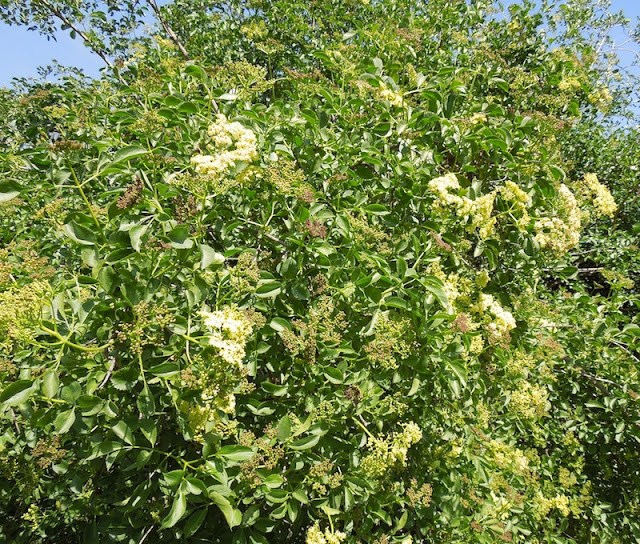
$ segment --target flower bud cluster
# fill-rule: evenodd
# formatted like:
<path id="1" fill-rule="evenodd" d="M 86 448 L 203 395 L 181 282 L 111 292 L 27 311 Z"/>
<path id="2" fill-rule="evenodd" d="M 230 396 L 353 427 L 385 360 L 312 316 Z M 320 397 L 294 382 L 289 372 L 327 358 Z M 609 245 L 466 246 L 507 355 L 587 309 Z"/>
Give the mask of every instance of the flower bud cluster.
<path id="1" fill-rule="evenodd" d="M 16 342 L 28 342 L 32 340 L 34 335 L 34 330 L 38 325 L 42 310 L 47 301 L 47 295 L 51 289 L 47 282 L 39 280 L 20 287 L 12 287 L 0 293 L 0 353 L 4 351 L 11 352 Z"/>
<path id="2" fill-rule="evenodd" d="M 384 369 L 394 369 L 398 367 L 398 358 L 402 360 L 409 356 L 411 345 L 407 338 L 411 330 L 411 323 L 409 319 L 396 316 L 391 316 L 387 313 L 383 313 L 379 315 L 375 328 L 375 338 L 363 347 L 368 356 L 369 360 Z"/>
<path id="3" fill-rule="evenodd" d="M 534 228 L 536 233 L 535 238 L 542 250 L 547 249 L 558 255 L 562 255 L 579 244 L 581 225 L 581 211 L 574 195 L 566 185 L 561 184 L 558 190 L 558 202 L 559 204 L 556 217 L 544 217 L 535 221 Z"/>
<path id="4" fill-rule="evenodd" d="M 518 389 L 512 392 L 509 404 L 510 411 L 528 420 L 534 421 L 543 417 L 546 413 L 548 401 L 548 393 L 546 389 L 538 384 L 533 385 L 527 381 L 521 381 L 518 386 Z"/>
<path id="5" fill-rule="evenodd" d="M 617 209 L 617 205 L 608 188 L 599 181 L 597 175 L 592 173 L 586 173 L 583 179 L 573 185 L 581 205 L 591 208 L 592 215 L 596 218 L 602 216 L 613 217 Z"/>
<path id="6" fill-rule="evenodd" d="M 334 531 L 330 528 L 326 528 L 323 533 L 320 529 L 318 520 L 315 524 L 308 529 L 306 537 L 306 544 L 339 544 L 346 539 L 346 534 L 340 531 Z"/>
<path id="7" fill-rule="evenodd" d="M 420 441 L 422 437 L 422 431 L 414 421 L 403 425 L 403 431 L 398 433 L 393 433 L 385 438 L 373 438 L 369 445 L 370 453 L 362 459 L 362 468 L 368 477 L 375 479 L 379 479 L 385 476 L 391 470 L 400 466 L 405 466 L 408 451 L 410 447 Z"/>

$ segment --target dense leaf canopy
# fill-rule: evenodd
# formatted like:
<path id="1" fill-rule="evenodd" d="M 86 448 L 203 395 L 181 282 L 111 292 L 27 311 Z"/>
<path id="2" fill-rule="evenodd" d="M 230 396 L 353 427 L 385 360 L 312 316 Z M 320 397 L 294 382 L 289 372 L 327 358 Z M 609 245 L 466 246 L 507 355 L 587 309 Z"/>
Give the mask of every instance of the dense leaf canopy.
<path id="1" fill-rule="evenodd" d="M 489 0 L 227 1 L 175 0 L 160 8 L 153 2 L 0 1 L 0 18 L 52 33 L 61 26 L 74 32 L 108 63 L 103 78 L 94 82 L 64 70 L 55 83 L 21 80 L 0 95 L 0 540 L 13 543 L 58 542 L 403 543 L 631 543 L 640 540 L 640 264 L 639 145 L 634 124 L 633 73 L 621 70 L 605 36 L 624 20 L 585 0 L 542 6 L 527 1 L 504 8 Z M 157 28 L 133 38 L 126 33 L 144 22 L 155 13 Z"/>

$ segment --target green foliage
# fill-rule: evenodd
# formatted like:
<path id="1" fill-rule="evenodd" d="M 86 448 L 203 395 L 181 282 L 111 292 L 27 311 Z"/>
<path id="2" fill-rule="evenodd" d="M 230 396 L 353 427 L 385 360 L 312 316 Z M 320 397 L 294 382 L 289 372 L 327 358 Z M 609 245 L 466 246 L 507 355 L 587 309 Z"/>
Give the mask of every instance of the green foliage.
<path id="1" fill-rule="evenodd" d="M 631 236 L 637 213 L 625 199 L 638 177 L 631 168 L 636 146 L 629 134 L 608 134 L 602 117 L 622 110 L 625 102 L 609 95 L 598 60 L 569 24 L 555 51 L 540 27 L 558 14 L 526 3 L 497 18 L 493 2 L 227 2 L 204 8 L 199 1 L 179 0 L 163 8 L 166 24 L 178 34 L 172 42 L 159 38 L 123 61 L 116 74 L 92 83 L 70 77 L 57 84 L 5 91 L 0 124 L 0 380 L 0 536 L 7 542 L 68 542 L 397 543 L 424 542 L 631 543 L 640 538 L 640 439 L 638 249 Z M 171 43 L 183 44 L 195 60 L 185 62 Z"/>

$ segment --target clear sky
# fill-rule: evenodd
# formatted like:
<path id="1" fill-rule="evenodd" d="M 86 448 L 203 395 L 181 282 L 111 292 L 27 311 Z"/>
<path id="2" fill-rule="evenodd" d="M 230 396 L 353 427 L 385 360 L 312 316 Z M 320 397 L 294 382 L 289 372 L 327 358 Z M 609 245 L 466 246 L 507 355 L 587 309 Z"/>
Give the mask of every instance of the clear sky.
<path id="1" fill-rule="evenodd" d="M 49 41 L 35 32 L 26 30 L 24 27 L 10 26 L 0 23 L 0 50 L 4 51 L 0 59 L 0 86 L 8 85 L 13 77 L 37 77 L 37 67 L 49 64 L 55 59 L 64 65 L 82 68 L 87 75 L 97 77 L 104 63 L 96 55 L 91 53 L 84 47 L 81 39 L 72 40 L 66 32 L 60 32 L 56 41 Z M 612 11 L 624 10 L 625 14 L 637 23 L 640 16 L 640 0 L 612 0 Z"/>

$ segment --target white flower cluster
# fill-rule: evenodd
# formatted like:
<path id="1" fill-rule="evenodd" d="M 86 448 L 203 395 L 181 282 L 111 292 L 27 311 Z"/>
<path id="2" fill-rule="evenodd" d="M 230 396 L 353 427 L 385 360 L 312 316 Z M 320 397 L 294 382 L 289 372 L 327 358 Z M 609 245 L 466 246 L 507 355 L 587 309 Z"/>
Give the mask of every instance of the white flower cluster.
<path id="1" fill-rule="evenodd" d="M 599 182 L 597 175 L 592 173 L 587 173 L 582 180 L 576 183 L 575 187 L 578 194 L 583 202 L 591 206 L 596 217 L 604 215 L 612 218 L 617 209 L 617 205 L 609 190 L 606 186 Z"/>
<path id="2" fill-rule="evenodd" d="M 328 528 L 324 532 L 320 530 L 318 520 L 315 524 L 308 529 L 306 537 L 306 544 L 339 544 L 346 539 L 346 534 L 340 531 L 334 531 Z"/>
<path id="3" fill-rule="evenodd" d="M 494 191 L 483 196 L 475 200 L 472 200 L 465 196 L 461 196 L 456 193 L 462 188 L 455 174 L 450 173 L 445 175 L 431 180 L 428 184 L 429 189 L 436 195 L 439 206 L 450 206 L 454 207 L 458 216 L 465 218 L 471 218 L 471 223 L 468 230 L 478 229 L 478 234 L 481 239 L 485 239 L 492 234 L 496 223 L 496 219 L 491 217 L 493 209 L 496 192 Z"/>
<path id="4" fill-rule="evenodd" d="M 191 163 L 198 174 L 215 179 L 221 178 L 233 167 L 238 163 L 243 162 L 249 163 L 257 159 L 257 142 L 255 134 L 238 122 L 229 122 L 224 114 L 219 114 L 216 122 L 209 127 L 208 132 L 216 149 L 216 153 L 209 155 L 194 155 L 191 159 Z"/>
<path id="5" fill-rule="evenodd" d="M 492 321 L 488 324 L 488 328 L 491 334 L 497 337 L 503 338 L 507 336 L 510 331 L 516 327 L 516 323 L 512 314 L 503 308 L 497 300 L 491 295 L 482 293 L 477 308 L 479 312 L 486 312 L 491 315 Z"/>
<path id="6" fill-rule="evenodd" d="M 380 99 L 388 101 L 392 106 L 397 107 L 403 107 L 404 103 L 403 97 L 401 93 L 392 90 L 386 87 L 382 87 L 378 92 L 378 95 Z"/>
<path id="7" fill-rule="evenodd" d="M 209 330 L 209 344 L 217 349 L 220 357 L 226 362 L 233 366 L 240 367 L 245 356 L 245 346 L 247 338 L 252 334 L 252 325 L 242 312 L 235 308 L 227 306 L 222 309 L 212 312 L 201 312 L 205 325 Z"/>
<path id="8" fill-rule="evenodd" d="M 547 249 L 561 255 L 578 245 L 580 237 L 581 223 L 581 211 L 574 195 L 566 185 L 561 184 L 558 190 L 559 214 L 555 217 L 544 217 L 537 220 L 534 225 L 536 233 L 535 239 L 542 249 Z"/>

